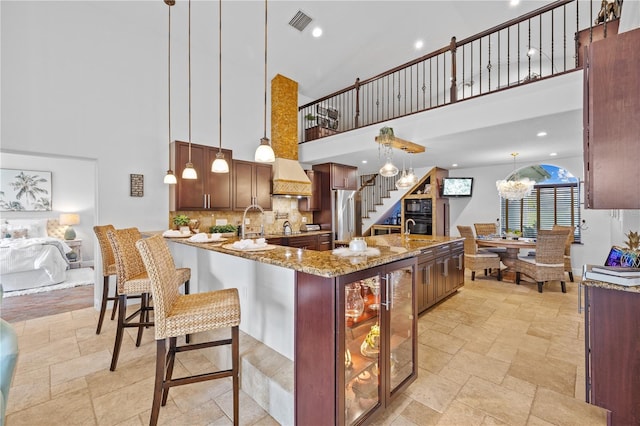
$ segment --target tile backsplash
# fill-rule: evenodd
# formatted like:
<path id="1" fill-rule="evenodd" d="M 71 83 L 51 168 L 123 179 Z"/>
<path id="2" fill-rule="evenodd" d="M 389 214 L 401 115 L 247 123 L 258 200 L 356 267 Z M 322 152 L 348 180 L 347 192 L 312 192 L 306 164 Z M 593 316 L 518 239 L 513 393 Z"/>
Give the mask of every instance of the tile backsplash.
<path id="1" fill-rule="evenodd" d="M 289 198 L 279 197 L 272 197 L 272 210 L 266 211 L 263 214 L 256 210 L 250 210 L 246 216 L 251 223 L 247 225 L 247 229 L 251 232 L 258 232 L 262 222 L 266 234 L 276 234 L 282 232 L 284 222 L 288 220 L 291 225 L 292 231 L 297 232 L 303 222 L 303 217 L 306 218 L 306 223 L 311 223 L 313 219 L 312 212 L 300 212 L 298 209 L 298 200 Z M 200 232 L 208 232 L 209 227 L 215 225 L 217 220 L 226 220 L 226 223 L 237 226 L 242 222 L 244 211 L 175 211 L 169 213 L 168 224 L 169 229 L 173 228 L 172 218 L 178 214 L 185 214 L 191 219 L 199 220 L 200 225 Z"/>

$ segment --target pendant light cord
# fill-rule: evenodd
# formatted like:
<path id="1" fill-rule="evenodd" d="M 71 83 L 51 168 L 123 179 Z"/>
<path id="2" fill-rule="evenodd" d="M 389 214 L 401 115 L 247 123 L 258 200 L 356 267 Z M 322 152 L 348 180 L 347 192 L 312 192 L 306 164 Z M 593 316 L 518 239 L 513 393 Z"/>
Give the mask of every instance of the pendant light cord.
<path id="1" fill-rule="evenodd" d="M 265 14 L 264 37 L 264 87 L 264 125 L 263 129 L 264 133 L 264 139 L 266 139 L 267 131 L 266 133 L 267 119 L 267 60 L 267 33 L 268 35 L 267 26 L 267 0 L 265 0 Z"/>
<path id="2" fill-rule="evenodd" d="M 192 139 L 191 126 L 191 0 L 189 0 L 188 3 L 188 103 L 189 103 L 188 107 L 189 121 L 188 125 L 189 147 L 189 163 L 191 163 L 191 143 Z"/>
<path id="3" fill-rule="evenodd" d="M 222 0 L 219 0 L 219 153 L 221 153 L 221 145 L 222 135 Z"/>
<path id="4" fill-rule="evenodd" d="M 171 145 L 171 82 L 171 8 L 172 4 L 169 4 L 168 23 L 168 84 L 168 125 L 169 145 Z M 171 149 L 169 149 L 169 171 L 171 168 Z"/>

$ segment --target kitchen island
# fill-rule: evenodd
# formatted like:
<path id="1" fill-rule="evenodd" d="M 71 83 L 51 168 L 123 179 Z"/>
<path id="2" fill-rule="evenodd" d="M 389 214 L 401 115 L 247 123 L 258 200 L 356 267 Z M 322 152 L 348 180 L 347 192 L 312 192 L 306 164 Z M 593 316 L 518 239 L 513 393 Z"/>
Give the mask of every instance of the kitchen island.
<path id="1" fill-rule="evenodd" d="M 206 291 L 234 287 L 239 289 L 242 315 L 241 330 L 293 362 L 294 388 L 293 395 L 268 398 L 270 402 L 258 401 L 264 397 L 251 395 L 282 424 L 348 424 L 366 422 L 381 412 L 417 377 L 417 308 L 415 279 L 417 259 L 425 250 L 435 247 L 445 247 L 461 238 L 437 237 L 429 239 L 407 239 L 398 234 L 367 237 L 368 255 L 338 254 L 270 245 L 266 250 L 244 251 L 231 249 L 232 238 L 222 243 L 195 243 L 182 239 L 172 239 L 171 249 L 177 266 L 192 268 L 191 292 Z"/>

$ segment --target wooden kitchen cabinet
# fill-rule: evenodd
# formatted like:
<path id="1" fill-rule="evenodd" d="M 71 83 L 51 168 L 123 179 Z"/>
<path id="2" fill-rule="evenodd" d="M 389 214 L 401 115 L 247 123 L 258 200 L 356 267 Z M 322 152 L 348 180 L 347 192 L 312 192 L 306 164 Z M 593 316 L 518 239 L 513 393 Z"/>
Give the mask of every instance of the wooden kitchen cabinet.
<path id="1" fill-rule="evenodd" d="M 595 286 L 585 285 L 585 294 L 586 401 L 611 411 L 607 423 L 611 425 L 640 425 L 640 309 L 640 293 Z"/>
<path id="2" fill-rule="evenodd" d="M 416 274 L 416 289 L 418 312 L 422 313 L 440 301 L 457 291 L 460 287 L 464 285 L 464 260 L 463 241 L 455 241 L 450 243 L 440 245 L 423 250 L 418 257 L 418 262 Z"/>
<path id="3" fill-rule="evenodd" d="M 422 313 L 423 312 L 436 303 L 435 287 L 436 283 L 435 253 L 433 248 L 425 249 L 418 258 L 418 263 L 416 273 L 416 295 L 417 299 L 418 313 Z"/>
<path id="4" fill-rule="evenodd" d="M 307 176 L 311 182 L 312 190 L 312 196 L 302 198 L 298 200 L 298 210 L 304 212 L 310 212 L 317 211 L 321 210 L 322 205 L 321 200 L 321 191 L 322 173 L 318 171 L 310 170 L 304 170 Z"/>
<path id="5" fill-rule="evenodd" d="M 357 190 L 357 167 L 333 163 L 329 163 L 332 165 L 330 167 L 331 171 L 330 173 L 331 189 Z"/>
<path id="6" fill-rule="evenodd" d="M 234 210 L 243 210 L 252 204 L 257 204 L 265 210 L 271 210 L 272 206 L 271 198 L 272 180 L 272 166 L 268 164 L 239 160 L 233 160 L 233 188 Z"/>
<path id="7" fill-rule="evenodd" d="M 200 210 L 230 210 L 232 206 L 232 191 L 231 178 L 233 171 L 232 150 L 222 149 L 231 172 L 223 174 L 211 172 L 211 165 L 218 152 L 218 148 L 214 147 L 195 144 L 191 143 L 191 161 L 197 173 L 198 178 L 194 180 L 181 179 L 182 172 L 189 158 L 189 142 L 176 141 L 172 145 L 175 161 L 174 169 L 176 174 L 177 184 L 171 186 L 171 211 Z"/>
<path id="8" fill-rule="evenodd" d="M 584 68 L 584 159 L 585 181 L 585 208 L 600 209 L 640 209 L 640 203 L 640 169 L 637 164 L 640 157 L 640 144 L 637 139 L 640 134 L 640 73 L 637 68 L 640 61 L 640 28 L 592 42 L 588 48 Z"/>

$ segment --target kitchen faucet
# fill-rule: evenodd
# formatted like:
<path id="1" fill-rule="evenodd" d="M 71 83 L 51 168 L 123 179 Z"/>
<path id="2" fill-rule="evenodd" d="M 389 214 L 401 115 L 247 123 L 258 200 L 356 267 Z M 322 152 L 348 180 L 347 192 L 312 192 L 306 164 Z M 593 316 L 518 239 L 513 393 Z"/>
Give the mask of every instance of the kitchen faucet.
<path id="1" fill-rule="evenodd" d="M 251 209 L 254 209 L 259 210 L 264 216 L 264 211 L 262 207 L 257 204 L 250 204 L 245 210 L 243 216 L 241 228 L 241 239 L 245 239 L 245 230 L 246 228 L 245 224 L 246 216 L 247 212 Z M 260 236 L 264 237 L 264 227 L 263 223 L 261 223 L 260 230 Z"/>
<path id="2" fill-rule="evenodd" d="M 409 225 L 410 221 L 415 227 L 415 221 L 411 218 L 405 221 L 405 234 L 407 235 L 407 239 L 410 233 Z"/>

